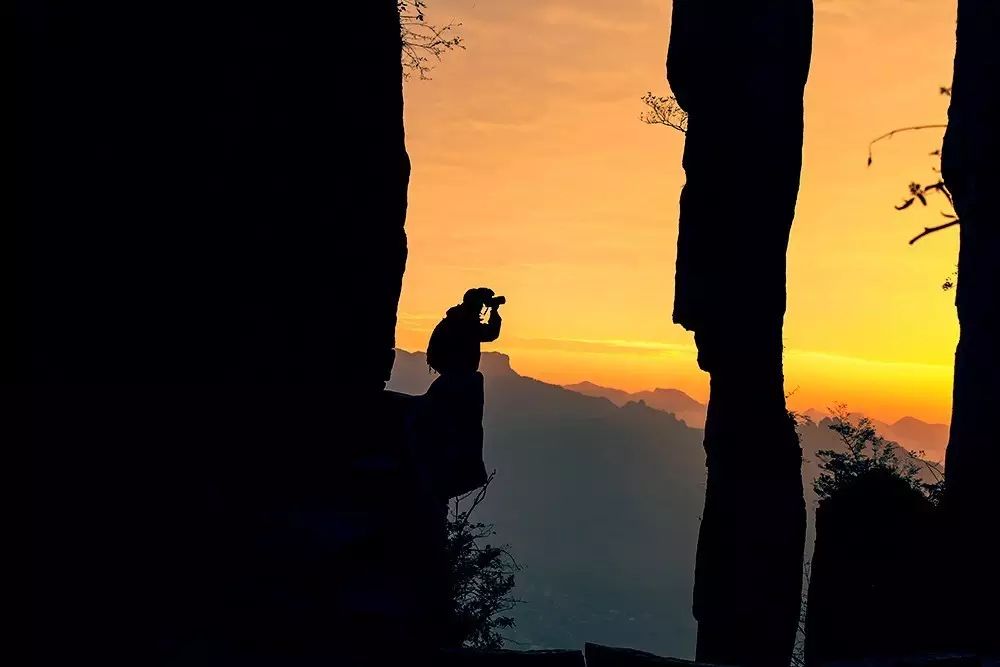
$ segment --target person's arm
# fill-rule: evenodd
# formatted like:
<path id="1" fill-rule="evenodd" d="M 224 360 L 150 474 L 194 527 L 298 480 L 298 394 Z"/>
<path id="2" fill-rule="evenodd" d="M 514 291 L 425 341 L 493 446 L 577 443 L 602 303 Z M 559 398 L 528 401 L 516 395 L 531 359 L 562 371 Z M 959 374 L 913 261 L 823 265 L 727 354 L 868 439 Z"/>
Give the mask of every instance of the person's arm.
<path id="1" fill-rule="evenodd" d="M 499 336 L 502 320 L 498 311 L 498 307 L 492 307 L 487 322 L 480 324 L 480 342 L 491 342 L 496 340 Z"/>

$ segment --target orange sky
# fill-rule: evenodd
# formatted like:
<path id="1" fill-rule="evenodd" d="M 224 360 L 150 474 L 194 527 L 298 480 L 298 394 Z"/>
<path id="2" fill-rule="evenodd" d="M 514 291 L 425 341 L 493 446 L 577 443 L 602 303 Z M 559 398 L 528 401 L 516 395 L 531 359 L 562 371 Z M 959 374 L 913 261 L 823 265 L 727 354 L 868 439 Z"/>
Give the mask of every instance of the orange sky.
<path id="1" fill-rule="evenodd" d="M 461 21 L 467 50 L 449 54 L 432 72 L 433 80 L 405 83 L 407 142 L 413 165 L 407 226 L 410 250 L 400 309 L 397 343 L 405 349 L 424 349 L 432 326 L 469 286 L 487 285 L 508 297 L 501 340 L 488 348 L 508 352 L 518 372 L 558 384 L 586 380 L 630 390 L 674 386 L 701 400 L 707 399 L 707 376 L 697 370 L 692 335 L 670 322 L 683 136 L 638 122 L 646 90 L 665 94 L 664 58 L 669 30 L 669 0 L 430 0 L 431 22 Z M 813 62 L 806 94 L 806 128 L 802 185 L 789 249 L 788 308 L 785 322 L 786 382 L 792 408 L 825 407 L 838 402 L 888 421 L 907 414 L 938 423 L 949 420 L 952 360 L 958 329 L 951 294 L 939 288 L 957 260 L 957 231 L 947 230 L 908 247 L 907 240 L 924 226 L 942 222 L 936 202 L 927 210 L 893 211 L 910 179 L 929 181 L 940 131 L 899 136 L 876 147 L 874 166 L 865 168 L 867 142 L 874 136 L 899 125 L 944 122 L 947 102 L 936 90 L 949 83 L 954 47 L 954 3 L 934 0 L 817 0 Z"/>

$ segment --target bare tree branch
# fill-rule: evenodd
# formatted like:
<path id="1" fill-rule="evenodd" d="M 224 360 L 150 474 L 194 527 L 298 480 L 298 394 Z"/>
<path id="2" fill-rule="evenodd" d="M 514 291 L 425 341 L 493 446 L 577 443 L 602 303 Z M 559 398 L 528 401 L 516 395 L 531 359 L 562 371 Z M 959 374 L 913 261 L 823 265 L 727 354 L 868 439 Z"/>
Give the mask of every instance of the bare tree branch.
<path id="1" fill-rule="evenodd" d="M 942 194 L 947 200 L 952 212 L 940 212 L 949 222 L 937 226 L 925 227 L 923 231 L 909 240 L 909 245 L 912 245 L 925 236 L 959 224 L 959 219 L 954 213 L 954 199 L 941 175 L 940 169 L 932 166 L 932 171 L 938 175 L 936 182 L 926 186 L 911 182 L 909 186 L 909 197 L 905 199 L 899 204 L 895 206 L 895 210 L 904 210 L 909 208 L 917 202 L 924 206 L 928 205 L 927 195 L 934 193 Z M 897 128 L 875 138 L 869 143 L 867 163 L 870 167 L 873 159 L 873 146 L 880 141 L 890 139 L 898 133 L 931 129 L 947 129 L 947 124 L 926 124 Z M 954 287 L 956 278 L 954 273 L 942 283 L 942 289 L 946 291 Z M 944 96 L 951 96 L 951 87 L 943 87 L 939 87 L 939 93 Z M 940 147 L 929 154 L 940 159 L 942 153 Z"/>
<path id="2" fill-rule="evenodd" d="M 930 234 L 953 226 L 958 225 L 960 221 L 955 219 L 937 226 L 929 227 L 925 227 L 923 231 L 908 242 L 912 245 L 921 238 Z"/>
<path id="3" fill-rule="evenodd" d="M 894 129 L 874 139 L 869 143 L 867 164 L 870 166 L 872 163 L 872 148 L 874 144 L 880 141 L 891 138 L 896 134 L 904 132 L 931 129 L 940 129 L 947 128 L 947 124 L 930 124 L 926 125 L 912 126 Z"/>

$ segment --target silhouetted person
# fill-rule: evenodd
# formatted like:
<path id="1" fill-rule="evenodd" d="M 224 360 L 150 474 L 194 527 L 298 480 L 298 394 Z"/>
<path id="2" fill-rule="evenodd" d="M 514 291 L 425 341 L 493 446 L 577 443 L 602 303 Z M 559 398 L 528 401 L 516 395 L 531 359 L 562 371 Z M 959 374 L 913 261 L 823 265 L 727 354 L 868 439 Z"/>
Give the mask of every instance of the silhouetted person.
<path id="1" fill-rule="evenodd" d="M 505 302 L 505 297 L 496 297 L 493 290 L 483 287 L 470 289 L 466 292 L 461 303 L 449 309 L 432 333 L 428 346 L 427 357 L 429 366 L 440 374 L 471 373 L 478 371 L 481 343 L 495 341 L 499 336 L 502 320 L 498 311 L 499 306 Z M 485 309 L 490 309 L 485 323 L 483 319 Z"/>
<path id="2" fill-rule="evenodd" d="M 442 500 L 460 495 L 483 485 L 488 478 L 482 456 L 483 438 L 484 377 L 478 370 L 481 343 L 497 340 L 502 322 L 497 307 L 506 301 L 487 288 L 480 287 L 467 290 L 461 303 L 448 309 L 447 314 L 435 328 L 428 344 L 428 364 L 441 375 L 432 384 L 425 395 L 426 404 L 421 416 L 417 464 L 432 493 Z"/>
<path id="3" fill-rule="evenodd" d="M 487 474 L 483 459 L 484 376 L 478 371 L 481 343 L 495 341 L 499 336 L 502 321 L 497 309 L 505 300 L 486 287 L 466 290 L 461 303 L 450 308 L 431 334 L 427 350 L 428 365 L 440 374 L 420 399 L 422 404 L 414 416 L 410 452 L 419 482 L 435 506 L 440 526 L 444 527 L 448 510 L 448 499 L 467 493 L 486 484 Z M 428 612 L 444 620 L 443 646 L 460 647 L 462 634 L 455 615 L 454 601 L 449 593 L 453 586 L 449 573 L 431 568 L 425 574 L 426 581 L 442 595 L 432 594 L 430 605 L 441 604 Z M 442 531 L 439 540 L 447 539 Z"/>

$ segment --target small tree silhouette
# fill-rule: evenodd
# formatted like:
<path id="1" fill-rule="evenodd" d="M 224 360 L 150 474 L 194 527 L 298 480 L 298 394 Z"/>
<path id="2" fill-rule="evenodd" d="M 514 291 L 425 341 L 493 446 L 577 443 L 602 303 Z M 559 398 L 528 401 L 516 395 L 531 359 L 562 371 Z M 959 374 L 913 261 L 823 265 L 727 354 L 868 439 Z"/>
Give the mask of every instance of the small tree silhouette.
<path id="1" fill-rule="evenodd" d="M 493 525 L 475 521 L 470 517 L 483 500 L 495 475 L 495 470 L 482 487 L 454 499 L 449 505 L 448 526 L 448 553 L 451 578 L 451 599 L 453 603 L 453 644 L 472 648 L 501 649 L 505 639 L 500 631 L 514 627 L 515 619 L 505 614 L 521 602 L 510 594 L 515 586 L 514 573 L 520 570 L 520 566 L 509 550 L 509 545 L 494 545 L 483 541 L 496 534 Z"/>
<path id="2" fill-rule="evenodd" d="M 907 457 L 902 461 L 897 454 L 901 447 L 879 435 L 870 418 L 862 417 L 856 422 L 852 422 L 844 406 L 838 406 L 829 428 L 839 435 L 846 451 L 820 450 L 817 454 L 822 472 L 812 483 L 819 500 L 830 498 L 867 475 L 877 474 L 899 478 L 934 502 L 939 501 L 943 488 L 943 479 L 937 467 L 923 460 L 923 453 L 904 450 Z M 919 475 L 923 466 L 935 481 L 931 483 L 924 482 Z"/>
<path id="3" fill-rule="evenodd" d="M 402 48 L 402 60 L 404 68 L 404 78 L 409 78 L 415 74 L 422 80 L 428 80 L 431 67 L 431 58 L 439 62 L 443 54 L 452 50 L 465 48 L 461 36 L 454 34 L 461 23 L 450 22 L 441 27 L 425 22 L 426 0 L 398 0 L 397 5 L 400 17 Z"/>

